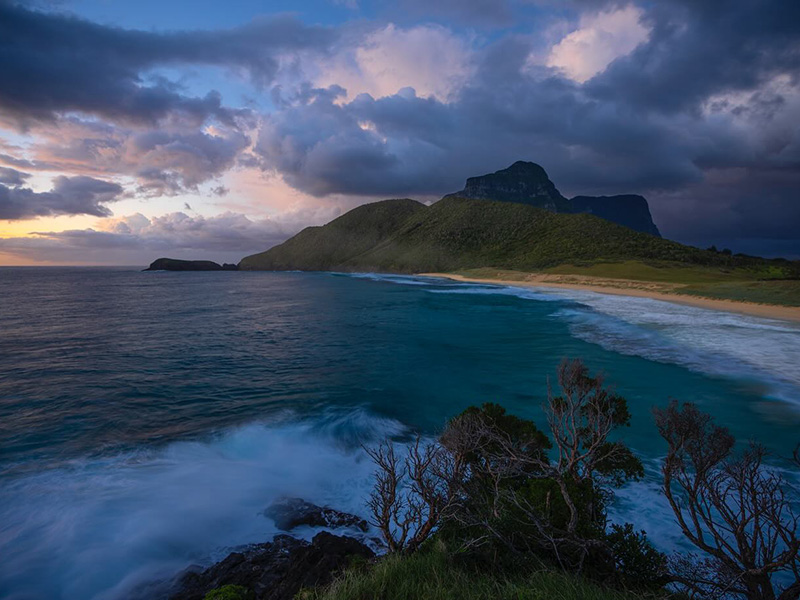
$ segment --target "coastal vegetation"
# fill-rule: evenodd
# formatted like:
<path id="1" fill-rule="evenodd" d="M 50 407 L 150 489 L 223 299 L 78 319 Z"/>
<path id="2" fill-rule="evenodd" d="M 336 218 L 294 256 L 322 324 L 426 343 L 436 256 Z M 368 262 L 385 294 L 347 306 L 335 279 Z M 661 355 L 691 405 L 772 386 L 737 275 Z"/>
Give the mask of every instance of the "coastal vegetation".
<path id="1" fill-rule="evenodd" d="M 653 293 L 683 295 L 709 299 L 796 307 L 800 306 L 800 280 L 791 274 L 796 266 L 791 263 L 788 269 L 788 278 L 782 278 L 786 273 L 774 265 L 768 266 L 760 272 L 751 268 L 728 269 L 657 261 L 629 261 L 618 262 L 596 262 L 564 265 L 530 272 L 485 268 L 459 270 L 450 274 L 468 279 L 481 280 L 497 280 L 511 282 L 565 285 L 624 292 L 638 290 Z"/>
<path id="2" fill-rule="evenodd" d="M 457 555 L 440 540 L 436 540 L 418 552 L 410 555 L 389 555 L 372 566 L 362 565 L 351 568 L 328 587 L 304 591 L 297 596 L 301 600 L 486 600 L 639 600 L 640 595 L 602 586 L 583 577 L 542 569 L 523 574 L 503 573 L 498 574 L 483 570 L 466 568 L 459 563 Z"/>
<path id="3" fill-rule="evenodd" d="M 289 240 L 262 253 L 244 258 L 239 264 L 240 270 L 283 270 L 414 273 L 458 273 L 474 277 L 501 272 L 512 275 L 507 279 L 522 279 L 531 274 L 561 274 L 604 279 L 607 287 L 629 287 L 628 281 L 661 283 L 659 291 L 712 298 L 800 306 L 800 262 L 781 259 L 768 259 L 692 247 L 625 227 L 589 214 L 562 214 L 526 204 L 449 196 L 430 206 L 409 199 L 385 201 L 359 206 L 325 226 L 307 228 Z"/>
<path id="4" fill-rule="evenodd" d="M 721 282 L 715 284 L 695 285 L 690 285 L 676 291 L 676 293 L 715 299 L 731 300 L 735 301 L 800 307 L 800 280 L 763 280 L 761 281 L 743 281 Z"/>
<path id="5" fill-rule="evenodd" d="M 740 451 L 731 433 L 693 405 L 674 402 L 654 412 L 657 428 L 668 449 L 662 468 L 662 488 L 682 533 L 699 553 L 667 556 L 657 551 L 633 524 L 609 525 L 607 509 L 615 488 L 644 474 L 641 462 L 616 434 L 631 422 L 626 402 L 579 361 L 564 361 L 558 369 L 559 394 L 550 393 L 543 406 L 549 430 L 546 434 L 532 422 L 509 414 L 496 403 L 470 408 L 451 420 L 437 439 L 424 444 L 419 438 L 401 452 L 388 442 L 368 450 L 376 466 L 375 487 L 369 502 L 373 524 L 381 533 L 388 555 L 375 561 L 355 565 L 327 586 L 304 592 L 298 597 L 319 600 L 486 598 L 596 599 L 655 598 L 742 598 L 748 600 L 795 600 L 800 597 L 800 543 L 794 491 L 776 466 L 768 466 L 766 449 L 753 441 Z"/>
<path id="6" fill-rule="evenodd" d="M 755 279 L 791 278 L 800 275 L 800 266 L 790 261 L 771 260 L 699 249 L 636 231 L 589 214 L 561 214 L 525 204 L 448 197 L 430 206 L 410 200 L 389 200 L 360 206 L 324 226 L 307 228 L 291 239 L 265 252 L 244 258 L 238 266 L 243 270 L 371 271 L 411 273 L 434 272 L 453 272 L 466 269 L 489 268 L 529 272 L 570 264 L 585 265 L 639 261 L 654 267 L 666 263 L 672 266 L 713 269 Z"/>

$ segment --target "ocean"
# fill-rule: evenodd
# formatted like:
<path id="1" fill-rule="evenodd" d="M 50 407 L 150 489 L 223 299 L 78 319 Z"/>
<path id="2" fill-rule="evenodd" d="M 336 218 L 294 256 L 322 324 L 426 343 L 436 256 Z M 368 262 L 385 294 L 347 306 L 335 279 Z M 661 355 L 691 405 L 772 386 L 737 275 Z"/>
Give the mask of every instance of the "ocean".
<path id="1" fill-rule="evenodd" d="M 170 577 L 190 564 L 207 564 L 242 544 L 266 541 L 277 532 L 262 511 L 273 500 L 287 494 L 363 515 L 372 470 L 361 446 L 389 437 L 404 442 L 416 433 L 433 437 L 447 419 L 472 404 L 499 402 L 515 414 L 542 422 L 541 404 L 562 357 L 580 357 L 628 399 L 633 423 L 621 435 L 646 462 L 647 479 L 619 490 L 612 518 L 632 521 L 666 551 L 682 544 L 658 490 L 658 463 L 664 449 L 652 423 L 651 409 L 675 398 L 696 403 L 741 438 L 761 441 L 777 454 L 788 455 L 800 439 L 800 324 L 714 311 L 651 300 L 565 290 L 536 290 L 387 275 L 242 272 L 174 273 L 105 268 L 0 268 L 0 598 L 18 600 L 112 600 L 131 597 L 144 583 Z"/>

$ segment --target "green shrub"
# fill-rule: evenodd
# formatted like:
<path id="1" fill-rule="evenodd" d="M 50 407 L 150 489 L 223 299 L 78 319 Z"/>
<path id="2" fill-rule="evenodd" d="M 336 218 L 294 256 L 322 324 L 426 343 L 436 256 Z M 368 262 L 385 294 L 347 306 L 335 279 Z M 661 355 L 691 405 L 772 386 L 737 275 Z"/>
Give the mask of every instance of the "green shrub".
<path id="1" fill-rule="evenodd" d="M 636 600 L 638 596 L 605 588 L 580 577 L 549 571 L 529 569 L 515 573 L 496 573 L 464 568 L 440 540 L 434 541 L 413 555 L 390 555 L 381 560 L 368 571 L 348 571 L 326 588 L 304 591 L 303 600 L 549 600 Z"/>
<path id="2" fill-rule="evenodd" d="M 204 600 L 254 600 L 254 594 L 245 587 L 237 585 L 226 585 L 210 591 L 205 595 Z"/>
<path id="3" fill-rule="evenodd" d="M 632 524 L 627 523 L 623 525 L 613 524 L 606 536 L 612 550 L 616 565 L 616 570 L 619 583 L 628 589 L 649 590 L 660 590 L 668 583 L 667 564 L 666 556 L 655 549 L 648 540 L 644 531 L 635 531 Z"/>

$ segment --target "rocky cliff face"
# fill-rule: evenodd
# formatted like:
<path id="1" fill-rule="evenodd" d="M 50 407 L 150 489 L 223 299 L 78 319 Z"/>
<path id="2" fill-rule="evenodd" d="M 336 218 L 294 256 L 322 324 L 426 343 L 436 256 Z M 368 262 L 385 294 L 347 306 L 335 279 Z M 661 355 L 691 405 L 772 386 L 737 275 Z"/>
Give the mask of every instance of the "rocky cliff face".
<path id="1" fill-rule="evenodd" d="M 588 213 L 642 232 L 660 237 L 660 233 L 652 219 L 646 199 L 638 195 L 598 196 L 577 196 L 568 200 L 561 194 L 540 165 L 530 162 L 518 161 L 509 167 L 494 173 L 467 179 L 465 189 L 444 197 L 459 197 L 528 204 L 559 213 Z"/>
<path id="2" fill-rule="evenodd" d="M 569 201 L 561 195 L 542 167 L 537 164 L 530 162 L 518 161 L 509 167 L 491 174 L 468 178 L 464 190 L 447 195 L 475 199 L 484 199 L 527 204 L 547 209 L 556 212 L 569 212 Z"/>
<path id="3" fill-rule="evenodd" d="M 592 214 L 610 221 L 656 236 L 662 237 L 652 218 L 647 201 L 642 195 L 616 195 L 614 196 L 576 196 L 570 200 L 573 212 Z"/>

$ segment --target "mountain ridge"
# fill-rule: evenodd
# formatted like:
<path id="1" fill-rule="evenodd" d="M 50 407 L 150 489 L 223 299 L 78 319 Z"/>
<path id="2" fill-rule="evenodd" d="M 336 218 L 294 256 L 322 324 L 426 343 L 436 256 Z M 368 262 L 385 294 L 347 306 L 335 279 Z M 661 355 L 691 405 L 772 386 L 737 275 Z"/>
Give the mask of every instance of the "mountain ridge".
<path id="1" fill-rule="evenodd" d="M 362 271 L 406 273 L 446 272 L 487 267 L 525 271 L 534 271 L 568 263 L 590 263 L 600 261 L 656 261 L 696 266 L 766 270 L 773 261 L 742 256 L 731 256 L 688 246 L 634 230 L 587 213 L 564 214 L 525 204 L 449 196 L 429 206 L 410 200 L 389 200 L 362 205 L 323 226 L 307 228 L 292 238 L 264 252 L 246 257 L 239 263 L 240 270 Z M 775 263 L 778 275 L 790 267 Z M 373 229 L 376 223 L 382 224 L 380 232 Z"/>
<path id="2" fill-rule="evenodd" d="M 568 199 L 563 196 L 540 165 L 527 161 L 517 161 L 508 167 L 488 174 L 468 178 L 463 190 L 446 195 L 444 198 L 455 197 L 492 200 L 525 204 L 560 213 L 589 213 L 605 219 L 657 237 L 662 237 L 652 218 L 647 200 L 643 196 L 636 194 L 627 194 L 608 196 L 595 196 L 581 195 Z"/>

